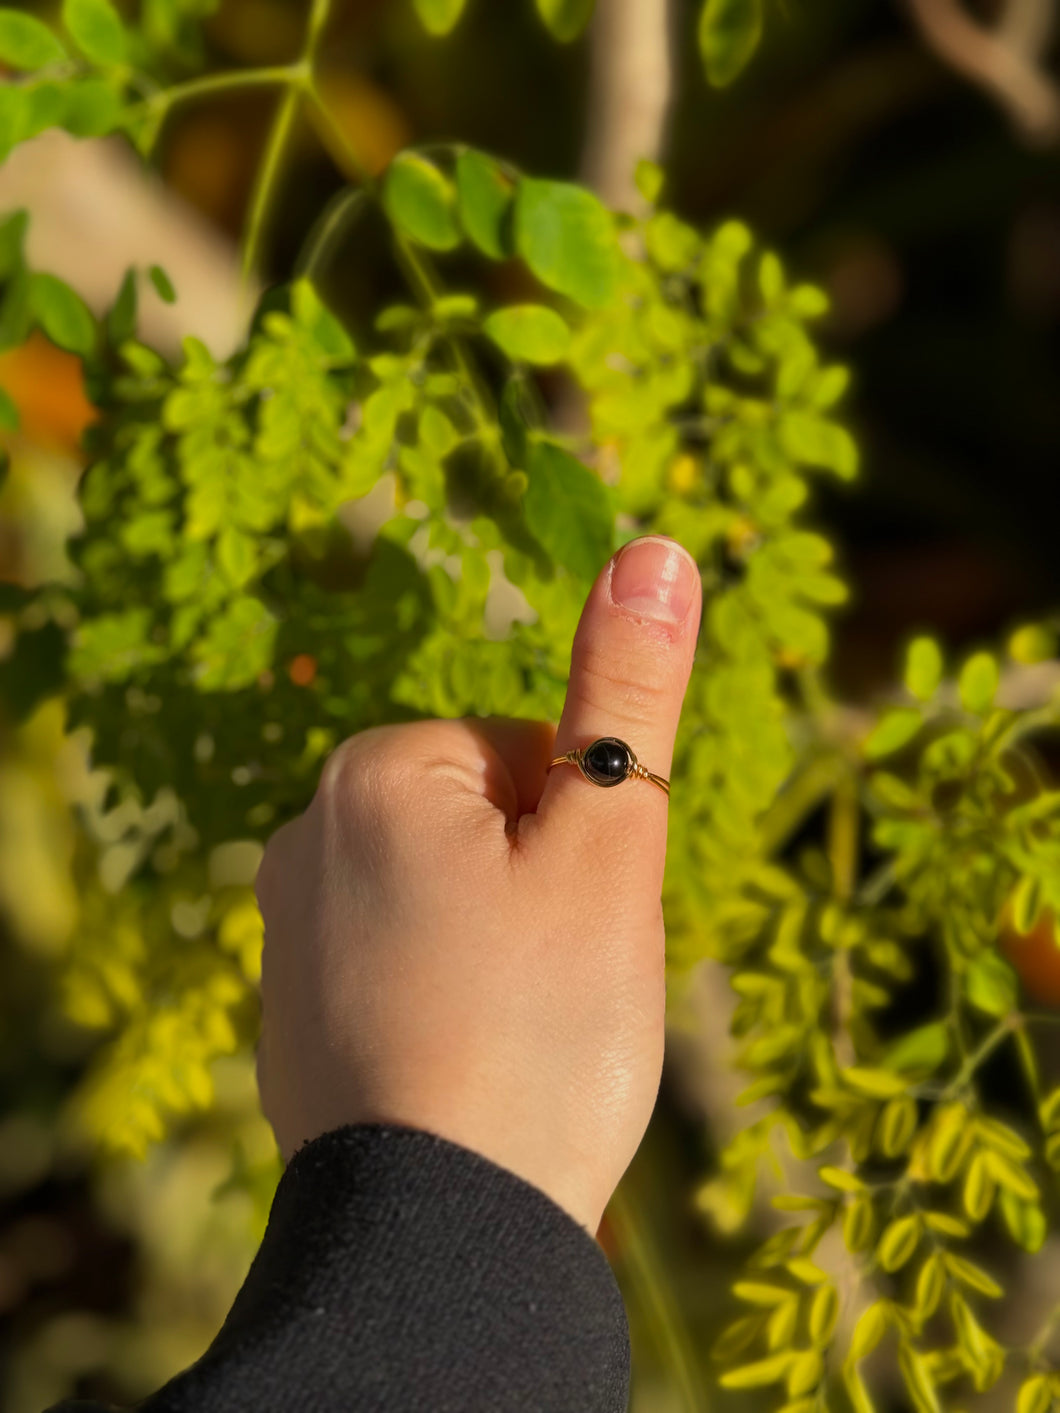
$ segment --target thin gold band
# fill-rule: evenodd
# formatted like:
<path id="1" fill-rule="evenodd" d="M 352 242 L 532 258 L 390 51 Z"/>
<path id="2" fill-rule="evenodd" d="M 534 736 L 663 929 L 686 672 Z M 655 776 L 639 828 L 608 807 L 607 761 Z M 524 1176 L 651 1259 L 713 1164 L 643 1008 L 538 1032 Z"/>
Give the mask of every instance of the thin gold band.
<path id="1" fill-rule="evenodd" d="M 670 781 L 661 776 L 648 770 L 638 762 L 632 750 L 627 746 L 630 762 L 625 779 L 639 778 L 658 786 L 668 797 L 670 793 Z M 581 749 L 575 749 L 553 759 L 547 770 L 551 770 L 554 766 L 566 763 L 576 765 L 584 777 L 592 783 L 598 784 L 585 770 L 583 759 L 585 752 Z"/>

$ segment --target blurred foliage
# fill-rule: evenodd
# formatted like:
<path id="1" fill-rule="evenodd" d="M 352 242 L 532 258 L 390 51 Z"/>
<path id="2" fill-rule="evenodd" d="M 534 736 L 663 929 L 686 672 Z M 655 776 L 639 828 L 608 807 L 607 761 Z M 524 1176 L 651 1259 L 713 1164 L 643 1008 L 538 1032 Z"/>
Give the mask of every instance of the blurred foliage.
<path id="1" fill-rule="evenodd" d="M 1060 795 L 1048 778 L 1060 704 L 1005 705 L 1001 675 L 1056 657 L 1055 623 L 1028 623 L 1001 649 L 956 660 L 929 634 L 909 644 L 901 687 L 876 711 L 841 708 L 826 681 L 831 611 L 847 598 L 831 542 L 808 522 L 816 485 L 855 479 L 860 455 L 840 411 L 850 374 L 823 356 L 813 330 L 829 302 L 734 218 L 699 229 L 663 205 L 664 172 L 640 163 L 641 213 L 613 212 L 580 185 L 528 175 L 505 157 L 457 142 L 401 151 L 376 181 L 318 77 L 327 0 L 313 3 L 301 58 L 279 67 L 182 76 L 202 61 L 201 6 L 154 0 L 130 26 L 106 0 L 65 0 L 61 31 L 18 11 L 0 11 L 0 57 L 21 75 L 0 89 L 0 149 L 58 125 L 79 136 L 121 131 L 150 157 L 171 111 L 242 86 L 281 93 L 251 192 L 243 265 L 257 271 L 296 117 L 307 111 L 344 172 L 359 174 L 320 214 L 287 274 L 258 304 L 239 350 L 222 360 L 191 336 L 173 359 L 138 338 L 137 303 L 145 278 L 165 301 L 175 294 L 164 270 L 130 271 L 103 317 L 25 255 L 26 212 L 0 225 L 0 349 L 55 347 L 83 360 L 88 455 L 65 565 L 32 587 L 2 586 L 8 641 L 0 668 L 4 708 L 27 742 L 48 731 L 90 748 L 91 768 L 69 767 L 78 828 L 58 826 L 11 767 L 0 824 L 54 883 L 27 896 L 18 876 L 0 880 L 21 935 L 45 938 L 50 1023 L 84 1069 L 64 1114 L 64 1142 L 208 1166 L 189 1114 L 239 1137 L 239 1158 L 224 1187 L 261 1220 L 277 1167 L 248 1085 L 261 926 L 250 888 L 256 843 L 308 802 L 324 755 L 348 733 L 385 720 L 486 713 L 556 718 L 563 699 L 572 633 L 591 578 L 618 544 L 645 531 L 677 536 L 700 563 L 706 595 L 703 631 L 674 759 L 675 798 L 664 892 L 671 990 L 676 1002 L 704 960 L 725 964 L 736 1000 L 731 1027 L 749 1116 L 696 1194 L 700 1213 L 729 1237 L 747 1229 L 762 1185 L 791 1220 L 748 1256 L 731 1294 L 743 1311 L 716 1343 L 718 1382 L 790 1412 L 886 1406 L 897 1376 L 916 1410 L 963 1406 L 1006 1378 L 1022 1413 L 1054 1406 L 1053 1317 L 1016 1338 L 996 1333 L 990 1232 L 1030 1259 L 1054 1227 L 1060 1096 L 1042 1056 L 1056 1014 L 1021 950 L 1036 936 L 1060 963 Z M 698 1371 L 628 1197 L 611 1220 L 688 1407 L 699 1406 Z M 340 318 L 321 295 L 330 269 L 369 231 L 385 238 L 403 294 Z M 758 3 L 708 0 L 697 20 L 701 58 L 714 85 L 734 80 L 761 38 Z M 348 511 L 384 497 L 388 511 L 365 553 L 349 539 Z M 538 3 L 555 38 L 573 39 L 592 5 Z M 422 24 L 441 35 L 461 18 L 460 0 L 414 0 Z M 559 417 L 559 388 L 576 389 L 584 415 Z M 497 270 L 515 270 L 518 298 L 499 301 Z M 4 394 L 0 422 L 16 428 L 24 400 Z"/>

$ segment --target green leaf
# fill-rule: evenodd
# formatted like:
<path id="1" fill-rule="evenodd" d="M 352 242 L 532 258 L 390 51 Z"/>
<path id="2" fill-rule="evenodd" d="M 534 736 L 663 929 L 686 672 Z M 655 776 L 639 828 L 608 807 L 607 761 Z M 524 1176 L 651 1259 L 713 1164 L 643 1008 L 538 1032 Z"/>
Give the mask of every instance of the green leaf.
<path id="1" fill-rule="evenodd" d="M 800 463 L 831 470 L 842 479 L 849 480 L 856 475 L 859 462 L 857 446 L 850 434 L 841 426 L 809 411 L 787 411 L 779 420 L 778 429 L 781 443 L 787 454 Z"/>
<path id="2" fill-rule="evenodd" d="M 895 752 L 909 743 L 921 728 L 923 721 L 920 711 L 914 708 L 897 708 L 886 712 L 864 743 L 864 753 L 869 760 L 878 759 Z"/>
<path id="3" fill-rule="evenodd" d="M 503 449 L 511 465 L 522 469 L 526 464 L 529 441 L 528 433 L 540 429 L 544 422 L 544 414 L 534 387 L 524 375 L 516 374 L 505 382 L 499 406 L 499 420 Z"/>
<path id="4" fill-rule="evenodd" d="M 847 1249 L 853 1253 L 865 1250 L 872 1243 L 875 1227 L 875 1219 L 872 1200 L 868 1194 L 863 1194 L 847 1206 L 843 1221 L 843 1239 Z"/>
<path id="5" fill-rule="evenodd" d="M 778 1382 L 785 1377 L 794 1356 L 790 1350 L 774 1355 L 766 1359 L 736 1368 L 722 1375 L 719 1380 L 721 1387 L 739 1389 L 765 1386 Z"/>
<path id="6" fill-rule="evenodd" d="M 478 311 L 478 300 L 472 295 L 458 293 L 443 295 L 434 300 L 431 306 L 431 312 L 436 321 L 441 323 L 473 319 Z"/>
<path id="7" fill-rule="evenodd" d="M 76 82 L 64 84 L 66 107 L 61 126 L 72 135 L 79 137 L 103 136 L 117 127 L 122 111 L 122 100 L 117 91 L 99 78 L 89 77 Z"/>
<path id="8" fill-rule="evenodd" d="M 899 1349 L 899 1363 L 916 1413 L 941 1413 L 941 1407 L 925 1359 L 908 1344 L 902 1343 Z"/>
<path id="9" fill-rule="evenodd" d="M 760 1282 L 748 1281 L 738 1281 L 732 1287 L 733 1293 L 737 1298 L 754 1305 L 772 1308 L 787 1301 L 791 1293 L 788 1288 L 775 1286 Z"/>
<path id="10" fill-rule="evenodd" d="M 826 1184 L 838 1190 L 854 1194 L 859 1194 L 865 1191 L 865 1184 L 853 1174 L 843 1169 L 828 1165 L 819 1168 L 818 1175 Z"/>
<path id="11" fill-rule="evenodd" d="M 999 1299 L 1003 1294 L 1002 1288 L 983 1270 L 969 1261 L 953 1253 L 947 1253 L 943 1259 L 951 1274 L 966 1285 L 989 1298 Z"/>
<path id="12" fill-rule="evenodd" d="M 205 635 L 194 647 L 191 655 L 195 665 L 193 674 L 195 685 L 199 691 L 234 691 L 251 685 L 262 671 L 271 666 L 277 621 L 255 597 L 243 596 L 233 600 L 223 611 L 212 619 Z"/>
<path id="13" fill-rule="evenodd" d="M 857 1322 L 851 1336 L 847 1357 L 848 1363 L 852 1365 L 870 1355 L 879 1344 L 887 1330 L 890 1319 L 887 1304 L 882 1301 L 878 1301 L 864 1310 Z"/>
<path id="14" fill-rule="evenodd" d="M 534 274 L 547 286 L 586 306 L 595 309 L 609 303 L 615 294 L 619 267 L 619 253 L 612 215 L 593 194 L 575 184 L 527 179 L 520 182 L 516 199 L 516 245 Z"/>
<path id="15" fill-rule="evenodd" d="M 878 1124 L 878 1142 L 885 1157 L 896 1158 L 909 1146 L 917 1127 L 918 1117 L 917 1105 L 910 1095 L 904 1094 L 891 1100 L 884 1108 Z"/>
<path id="16" fill-rule="evenodd" d="M 529 448 L 527 469 L 529 481 L 524 501 L 524 511 L 528 528 L 555 561 L 583 580 L 592 580 L 610 556 L 613 543 L 613 510 L 608 492 L 600 478 L 560 447 L 540 440 Z"/>
<path id="17" fill-rule="evenodd" d="M 730 85 L 750 61 L 761 40 L 763 21 L 761 0 L 706 0 L 699 20 L 698 41 L 708 80 L 715 87 L 722 88 Z"/>
<path id="18" fill-rule="evenodd" d="M 942 655 L 937 643 L 929 637 L 918 637 L 910 643 L 907 655 L 904 676 L 905 685 L 912 695 L 925 702 L 933 698 L 941 682 L 943 667 Z"/>
<path id="19" fill-rule="evenodd" d="M 384 205 L 388 215 L 401 232 L 421 244 L 436 250 L 450 250 L 459 244 L 460 235 L 455 216 L 455 195 L 452 185 L 434 164 L 414 153 L 402 153 L 395 158 L 388 169 L 384 186 Z"/>
<path id="20" fill-rule="evenodd" d="M 1032 931 L 1042 910 L 1044 903 L 1042 880 L 1037 875 L 1027 874 L 1020 878 L 1013 895 L 1012 906 L 1012 923 L 1016 932 L 1024 936 Z"/>
<path id="21" fill-rule="evenodd" d="M 419 439 L 422 444 L 432 455 L 440 460 L 446 456 L 457 443 L 458 437 L 449 418 L 439 409 L 433 405 L 428 405 L 421 414 L 419 426 Z"/>
<path id="22" fill-rule="evenodd" d="M 1015 1008 L 1017 997 L 1017 979 L 1012 967 L 996 953 L 990 950 L 984 950 L 977 955 L 969 965 L 965 980 L 965 989 L 969 1002 L 984 1013 L 998 1017 L 1008 1014 Z"/>
<path id="23" fill-rule="evenodd" d="M 14 211 L 0 222 L 0 281 L 7 281 L 18 271 L 22 269 L 24 261 L 23 249 L 25 234 L 29 220 L 29 213 L 24 209 Z"/>
<path id="24" fill-rule="evenodd" d="M 814 1344 L 820 1346 L 827 1345 L 835 1329 L 840 1311 L 838 1294 L 835 1286 L 831 1282 L 818 1288 L 811 1305 L 808 1323 L 810 1337 Z"/>
<path id="25" fill-rule="evenodd" d="M 485 255 L 498 260 L 506 258 L 512 254 L 510 222 L 515 187 L 497 162 L 479 151 L 468 149 L 460 153 L 456 166 L 456 182 L 460 219 L 469 238 Z"/>
<path id="26" fill-rule="evenodd" d="M 113 345 L 120 346 L 135 335 L 137 320 L 137 294 L 136 273 L 134 269 L 129 269 L 125 275 L 114 303 L 106 317 L 107 337 Z"/>
<path id="27" fill-rule="evenodd" d="M 31 276 L 23 269 L 19 269 L 9 281 L 0 305 L 0 350 L 10 349 L 24 343 L 32 327 L 33 317 L 30 302 Z"/>
<path id="28" fill-rule="evenodd" d="M 562 360 L 570 345 L 570 331 L 564 320 L 553 310 L 545 306 L 529 304 L 500 309 L 485 320 L 484 331 L 510 358 L 540 365 L 554 364 Z"/>
<path id="29" fill-rule="evenodd" d="M 96 339 L 96 324 L 92 315 L 80 297 L 67 285 L 55 276 L 36 272 L 30 277 L 29 300 L 32 313 L 48 337 L 59 347 L 82 356 L 88 356 L 94 350 Z"/>
<path id="30" fill-rule="evenodd" d="M 1044 1374 L 1036 1374 L 1027 1379 L 1021 1387 L 1016 1404 L 1016 1413 L 1047 1413 L 1054 1407 L 1054 1400 L 1049 1378 Z"/>
<path id="31" fill-rule="evenodd" d="M 10 395 L 0 386 L 0 430 L 7 431 L 18 431 L 20 420 L 17 407 Z"/>
<path id="32" fill-rule="evenodd" d="M 1056 632 L 1047 626 L 1039 624 L 1028 624 L 1016 630 L 1008 639 L 1007 650 L 1012 659 L 1020 664 L 1031 665 L 1050 660 L 1057 656 L 1058 644 Z"/>
<path id="33" fill-rule="evenodd" d="M 993 1202 L 996 1190 L 995 1180 L 990 1171 L 987 1154 L 979 1151 L 972 1160 L 968 1168 L 962 1193 L 962 1198 L 965 1211 L 972 1221 L 981 1222 L 986 1216 Z"/>
<path id="34" fill-rule="evenodd" d="M 51 64 L 62 62 L 66 57 L 65 50 L 53 32 L 38 19 L 24 12 L 0 8 L 0 60 L 17 70 L 25 71 L 39 69 Z"/>
<path id="35" fill-rule="evenodd" d="M 420 21 L 431 35 L 441 36 L 447 34 L 455 27 L 465 8 L 466 0 L 414 0 L 415 8 Z"/>
<path id="36" fill-rule="evenodd" d="M 889 1098 L 904 1093 L 906 1085 L 902 1078 L 886 1070 L 854 1066 L 841 1071 L 843 1081 L 858 1092 L 872 1097 Z"/>
<path id="37" fill-rule="evenodd" d="M 168 275 L 159 265 L 153 264 L 148 271 L 150 281 L 161 299 L 168 304 L 174 304 L 177 298 L 176 292 Z"/>
<path id="38" fill-rule="evenodd" d="M 992 705 L 999 683 L 999 670 L 997 660 L 990 653 L 982 652 L 973 655 L 965 664 L 959 678 L 959 693 L 962 706 L 970 713 L 980 715 L 985 713 Z"/>
<path id="39" fill-rule="evenodd" d="M 950 1036 L 948 1028 L 944 1022 L 936 1022 L 921 1027 L 898 1039 L 886 1053 L 883 1063 L 889 1068 L 902 1073 L 914 1073 L 918 1071 L 933 1071 L 941 1065 L 950 1051 Z"/>
<path id="40" fill-rule="evenodd" d="M 355 356 L 356 352 L 354 344 L 342 323 L 325 305 L 308 279 L 304 278 L 295 281 L 291 288 L 291 306 L 292 312 L 299 325 L 310 333 L 316 346 L 329 359 L 341 363 L 350 362 Z"/>
<path id="41" fill-rule="evenodd" d="M 86 58 L 100 65 L 120 64 L 125 60 L 127 47 L 127 35 L 117 11 L 108 0 L 63 0 L 62 19 L 64 26 L 77 47 Z"/>
<path id="42" fill-rule="evenodd" d="M 881 1265 L 887 1272 L 894 1272 L 907 1263 L 915 1251 L 920 1240 L 921 1228 L 920 1218 L 914 1214 L 894 1220 L 885 1230 L 877 1246 L 877 1255 Z"/>
<path id="43" fill-rule="evenodd" d="M 646 158 L 641 158 L 636 164 L 634 180 L 640 194 L 649 205 L 654 205 L 661 194 L 664 185 L 665 175 L 662 168 L 655 162 Z"/>
<path id="44" fill-rule="evenodd" d="M 942 1252 L 936 1251 L 927 1256 L 918 1275 L 914 1299 L 914 1306 L 918 1319 L 925 1321 L 935 1313 L 945 1291 L 946 1283 L 945 1258 Z"/>
<path id="45" fill-rule="evenodd" d="M 538 12 L 554 38 L 562 42 L 568 42 L 576 38 L 586 26 L 593 13 L 595 0 L 535 0 Z"/>

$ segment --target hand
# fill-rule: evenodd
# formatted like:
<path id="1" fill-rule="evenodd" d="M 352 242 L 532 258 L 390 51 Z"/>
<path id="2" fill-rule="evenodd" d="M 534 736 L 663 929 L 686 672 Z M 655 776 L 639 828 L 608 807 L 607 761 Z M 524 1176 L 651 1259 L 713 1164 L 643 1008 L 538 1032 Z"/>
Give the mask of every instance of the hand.
<path id="1" fill-rule="evenodd" d="M 431 720 L 369 729 L 346 740 L 327 760 L 312 804 L 269 840 L 255 885 L 265 924 L 258 1073 L 263 1105 L 285 1158 L 308 1140 L 348 1123 L 382 1122 L 425 1129 L 486 1156 L 541 1188 L 594 1234 L 608 1201 L 641 1141 L 656 1099 L 663 1061 L 665 996 L 662 888 L 667 818 L 667 795 L 643 779 L 599 789 L 566 763 L 545 774 L 551 758 L 607 734 L 626 740 L 646 768 L 668 778 L 677 723 L 692 664 L 701 611 L 701 583 L 695 563 L 674 541 L 650 536 L 625 546 L 600 574 L 588 597 L 574 642 L 570 683 L 560 726 L 504 719 Z"/>

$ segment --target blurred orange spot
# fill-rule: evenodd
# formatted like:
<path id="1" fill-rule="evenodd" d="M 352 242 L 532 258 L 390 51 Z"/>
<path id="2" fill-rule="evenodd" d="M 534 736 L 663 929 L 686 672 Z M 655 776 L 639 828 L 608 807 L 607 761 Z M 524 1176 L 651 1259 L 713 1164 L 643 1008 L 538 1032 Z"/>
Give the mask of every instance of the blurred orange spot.
<path id="1" fill-rule="evenodd" d="M 288 674 L 293 684 L 302 687 L 309 686 L 315 678 L 317 671 L 317 660 L 311 654 L 298 654 L 291 661 L 288 667 Z"/>
<path id="2" fill-rule="evenodd" d="M 0 355 L 0 385 L 7 391 L 19 410 L 22 435 L 28 440 L 46 448 L 76 451 L 85 428 L 99 417 L 98 411 L 88 401 L 84 391 L 81 360 L 77 356 L 58 349 L 39 333 L 34 331 L 24 345 Z"/>
<path id="3" fill-rule="evenodd" d="M 207 111 L 185 117 L 169 141 L 165 165 L 166 183 L 199 210 L 223 225 L 237 226 L 241 217 L 247 190 L 246 174 L 255 138 L 252 127 L 232 122 L 230 114 Z"/>
<path id="4" fill-rule="evenodd" d="M 1001 949 L 1019 975 L 1024 990 L 1031 999 L 1040 1004 L 1050 1007 L 1060 1006 L 1060 940 L 1057 933 L 1057 919 L 1052 910 L 1046 908 L 1042 910 L 1034 927 L 1027 933 L 1020 933 L 1013 926 L 1010 907 L 1006 907 L 1002 918 Z"/>
<path id="5" fill-rule="evenodd" d="M 363 77 L 344 71 L 334 70 L 321 75 L 318 84 L 322 97 L 336 124 L 348 141 L 351 149 L 370 174 L 377 175 L 385 168 L 393 156 L 410 141 L 411 131 L 405 116 L 386 92 Z M 318 118 L 314 118 L 319 136 L 339 168 L 355 182 L 359 176 L 351 157 L 335 133 Z"/>

